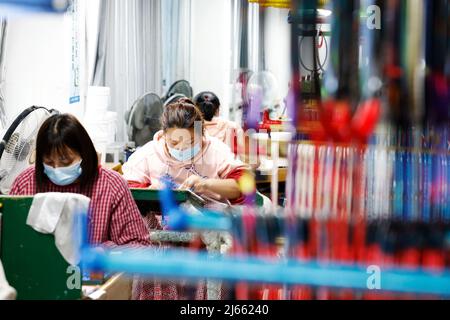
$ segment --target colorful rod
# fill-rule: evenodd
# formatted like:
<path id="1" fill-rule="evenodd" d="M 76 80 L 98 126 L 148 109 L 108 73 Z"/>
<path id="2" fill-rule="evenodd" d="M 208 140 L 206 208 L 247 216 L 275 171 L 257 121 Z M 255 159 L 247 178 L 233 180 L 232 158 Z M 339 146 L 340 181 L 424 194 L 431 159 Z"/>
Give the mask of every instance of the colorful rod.
<path id="1" fill-rule="evenodd" d="M 98 270 L 172 278 L 200 278 L 219 279 L 231 281 L 245 281 L 261 283 L 281 283 L 294 285 L 299 284 L 305 285 L 360 289 L 367 290 L 368 272 L 364 268 L 339 265 L 328 265 L 324 266 L 314 263 L 301 263 L 295 260 L 283 262 L 277 262 L 254 257 L 234 257 L 212 258 L 205 253 L 199 253 L 174 250 L 168 250 L 163 252 L 152 249 L 124 249 L 103 253 L 94 249 L 84 248 L 82 255 L 83 267 L 92 270 Z M 397 269 L 399 270 L 382 270 L 382 291 L 395 291 L 450 296 L 450 273 L 437 274 Z"/>
<path id="2" fill-rule="evenodd" d="M 5 4 L 26 7 L 32 10 L 39 10 L 37 9 L 52 11 L 63 11 L 68 8 L 70 4 L 70 0 L 36 0 L 0 0 L 0 4 Z"/>

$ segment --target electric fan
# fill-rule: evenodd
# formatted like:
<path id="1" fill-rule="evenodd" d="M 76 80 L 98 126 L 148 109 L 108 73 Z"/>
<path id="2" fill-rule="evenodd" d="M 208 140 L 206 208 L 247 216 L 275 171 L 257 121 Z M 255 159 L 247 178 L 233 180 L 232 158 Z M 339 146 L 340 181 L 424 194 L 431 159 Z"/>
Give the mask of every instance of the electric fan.
<path id="1" fill-rule="evenodd" d="M 0 192 L 3 194 L 8 194 L 14 181 L 20 173 L 35 163 L 35 154 L 37 134 L 44 121 L 54 114 L 59 113 L 54 110 L 50 110 L 46 108 L 33 106 L 23 111 L 11 125 L 0 143 Z"/>
<path id="2" fill-rule="evenodd" d="M 230 119 L 240 124 L 244 123 L 247 117 L 248 107 L 247 95 L 248 83 L 253 73 L 251 70 L 246 70 L 244 69 L 239 71 L 235 81 L 231 86 L 231 95 L 232 99 L 229 110 L 230 114 Z"/>
<path id="3" fill-rule="evenodd" d="M 178 80 L 171 85 L 166 95 L 162 98 L 163 102 L 165 102 L 170 98 L 175 95 L 182 95 L 190 99 L 194 98 L 193 97 L 193 90 L 189 82 L 185 80 Z"/>
<path id="4" fill-rule="evenodd" d="M 173 103 L 175 103 L 179 101 L 180 99 L 187 98 L 184 94 L 174 94 L 166 100 L 165 100 L 164 104 L 164 108 L 169 105 Z"/>
<path id="5" fill-rule="evenodd" d="M 137 100 L 125 115 L 125 120 L 127 123 L 127 132 L 129 140 L 134 142 L 136 147 L 140 147 L 153 140 L 153 136 L 161 129 L 160 121 L 163 111 L 163 104 L 159 96 L 153 93 L 148 93 Z"/>
<path id="6" fill-rule="evenodd" d="M 258 121 L 270 122 L 270 117 L 274 117 L 277 122 L 272 124 L 280 124 L 278 119 L 280 118 L 280 102 L 278 80 L 270 71 L 261 71 L 252 75 L 249 80 L 247 90 L 247 98 L 249 106 L 249 111 L 247 117 L 248 124 L 252 127 L 257 127 Z M 263 117 L 261 120 L 261 113 L 263 113 Z"/>

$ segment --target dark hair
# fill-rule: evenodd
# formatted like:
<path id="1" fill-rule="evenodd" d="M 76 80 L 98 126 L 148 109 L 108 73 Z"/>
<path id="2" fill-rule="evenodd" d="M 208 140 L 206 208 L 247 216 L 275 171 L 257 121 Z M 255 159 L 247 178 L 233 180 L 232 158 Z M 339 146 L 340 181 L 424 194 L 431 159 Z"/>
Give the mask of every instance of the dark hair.
<path id="1" fill-rule="evenodd" d="M 214 93 L 210 92 L 200 92 L 194 99 L 195 104 L 199 108 L 203 115 L 206 121 L 211 121 L 216 114 L 218 109 L 220 108 L 220 101 L 219 99 Z"/>
<path id="2" fill-rule="evenodd" d="M 168 129 L 173 128 L 189 129 L 194 128 L 196 121 L 200 121 L 202 125 L 202 133 L 203 131 L 203 125 L 204 119 L 201 112 L 189 98 L 183 98 L 174 103 L 170 104 L 165 108 L 161 118 L 161 124 L 163 131 L 167 131 Z"/>
<path id="3" fill-rule="evenodd" d="M 48 179 L 44 171 L 43 160 L 45 156 L 50 156 L 55 152 L 60 155 L 65 155 L 68 147 L 79 154 L 82 160 L 81 166 L 82 172 L 80 179 L 80 186 L 87 187 L 93 183 L 98 173 L 98 156 L 93 143 L 87 132 L 80 122 L 74 116 L 67 114 L 59 114 L 51 117 L 44 122 L 38 133 L 36 145 L 36 169 L 35 173 L 36 177 L 37 187 L 40 188 Z"/>

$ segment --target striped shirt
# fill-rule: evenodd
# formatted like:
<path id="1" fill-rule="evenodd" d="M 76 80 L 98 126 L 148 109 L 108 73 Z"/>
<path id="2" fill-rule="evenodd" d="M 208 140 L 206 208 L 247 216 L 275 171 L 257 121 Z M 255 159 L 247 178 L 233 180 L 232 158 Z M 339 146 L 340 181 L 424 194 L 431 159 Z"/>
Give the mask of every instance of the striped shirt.
<path id="1" fill-rule="evenodd" d="M 125 180 L 116 172 L 100 168 L 98 177 L 91 188 L 85 190 L 78 184 L 66 186 L 58 186 L 48 181 L 38 192 L 63 192 L 83 194 L 91 199 L 90 206 L 89 221 L 90 243 L 97 244 L 109 247 L 113 247 L 117 245 L 128 245 L 133 246 L 150 245 L 149 230 L 154 229 L 156 225 L 150 225 L 148 219 L 142 218 Z M 154 278 L 144 279 L 138 277 L 133 282 L 132 298 L 136 300 L 152 300 L 205 299 L 205 287 L 201 283 L 193 288 L 181 282 L 169 281 L 162 281 Z M 32 196 L 37 193 L 35 174 L 35 168 L 31 167 L 23 172 L 14 182 L 10 195 Z"/>
<path id="2" fill-rule="evenodd" d="M 149 232 L 132 196 L 126 181 L 117 173 L 100 167 L 97 177 L 92 185 L 87 188 L 82 188 L 81 184 L 75 183 L 68 186 L 58 186 L 49 181 L 45 182 L 43 186 L 39 189 L 39 193 L 55 192 L 62 193 L 75 193 L 85 195 L 91 199 L 88 219 L 89 223 L 89 239 L 92 244 L 100 245 L 110 247 L 121 245 L 133 246 L 150 245 Z M 16 178 L 9 195 L 32 196 L 38 192 L 36 185 L 35 170 L 34 166 L 27 169 Z"/>

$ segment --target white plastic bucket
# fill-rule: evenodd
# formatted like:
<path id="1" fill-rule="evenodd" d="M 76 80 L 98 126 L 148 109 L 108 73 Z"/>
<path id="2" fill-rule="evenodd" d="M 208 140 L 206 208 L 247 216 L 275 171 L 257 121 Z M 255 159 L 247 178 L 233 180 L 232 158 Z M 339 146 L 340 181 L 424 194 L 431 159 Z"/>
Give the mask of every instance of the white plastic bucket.
<path id="1" fill-rule="evenodd" d="M 89 134 L 92 140 L 97 140 L 106 141 L 107 144 L 111 144 L 115 142 L 116 135 L 117 129 L 117 121 L 118 117 L 116 112 L 105 112 L 103 117 L 87 117 L 85 120 L 85 127 Z"/>
<path id="2" fill-rule="evenodd" d="M 106 158 L 108 142 L 106 140 L 97 138 L 98 139 L 93 139 L 94 146 L 98 154 L 99 152 L 100 156 L 100 160 L 103 165 L 106 161 Z"/>
<path id="3" fill-rule="evenodd" d="M 87 91 L 86 106 L 86 116 L 92 116 L 96 117 L 100 114 L 106 113 L 110 106 L 111 96 L 111 91 L 109 87 L 89 87 Z"/>

